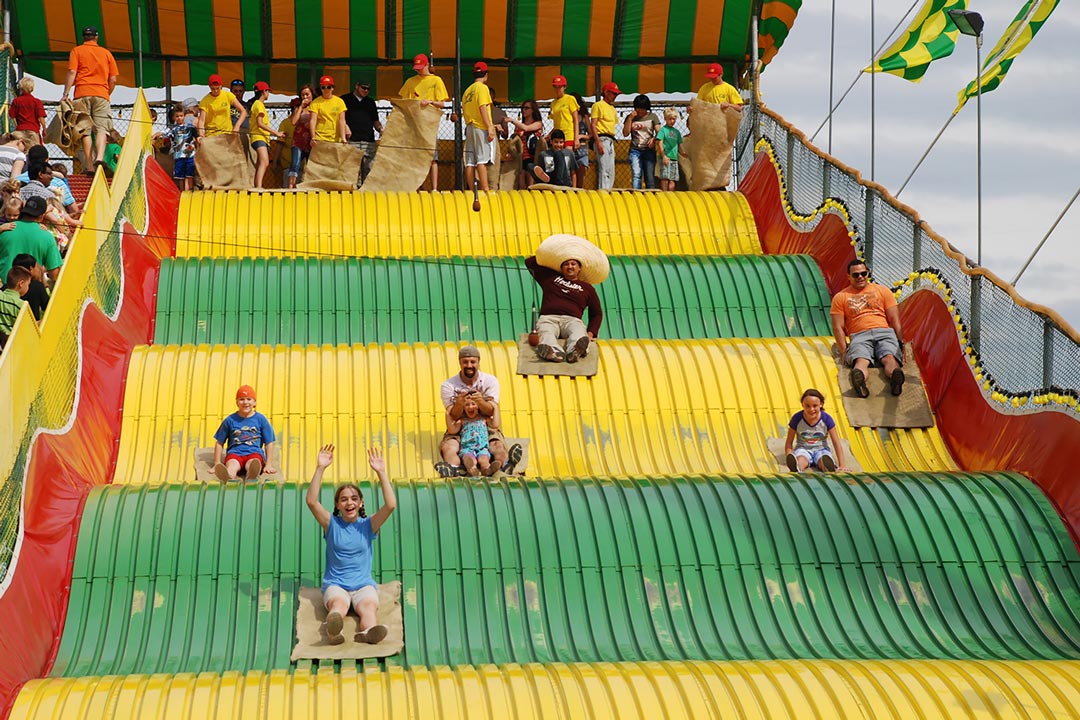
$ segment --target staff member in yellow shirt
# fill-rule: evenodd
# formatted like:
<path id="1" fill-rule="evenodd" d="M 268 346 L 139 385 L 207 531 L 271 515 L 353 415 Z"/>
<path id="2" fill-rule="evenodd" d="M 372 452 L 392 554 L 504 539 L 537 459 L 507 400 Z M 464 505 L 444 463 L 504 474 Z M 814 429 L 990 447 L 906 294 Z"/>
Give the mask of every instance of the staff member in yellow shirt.
<path id="1" fill-rule="evenodd" d="M 319 97 L 312 101 L 309 108 L 311 114 L 310 123 L 310 130 L 313 144 L 320 142 L 346 142 L 349 134 L 345 119 L 346 106 L 343 100 L 334 94 L 335 84 L 332 76 L 327 75 L 320 78 L 319 87 L 321 93 Z"/>
<path id="2" fill-rule="evenodd" d="M 574 97 L 566 93 L 567 83 L 566 77 L 558 75 L 553 78 L 552 85 L 555 96 L 550 105 L 549 117 L 556 129 L 562 130 L 567 139 L 577 138 L 580 119 L 578 102 Z M 576 149 L 576 140 L 571 149 Z"/>
<path id="3" fill-rule="evenodd" d="M 616 97 L 621 92 L 615 82 L 608 82 L 603 86 L 601 94 L 602 98 L 593 104 L 591 112 L 592 134 L 597 137 L 596 150 L 598 165 L 598 189 L 612 189 L 614 180 L 615 164 L 614 144 L 617 121 L 617 114 L 613 104 Z"/>
<path id="4" fill-rule="evenodd" d="M 740 111 L 742 110 L 743 101 L 736 88 L 723 80 L 723 67 L 718 63 L 711 63 L 708 68 L 706 74 L 708 81 L 700 87 L 697 96 L 699 100 L 719 104 L 723 107 L 732 107 Z"/>
<path id="5" fill-rule="evenodd" d="M 419 99 L 422 106 L 432 105 L 441 109 L 450 98 L 443 80 L 431 72 L 429 59 L 425 53 L 415 55 L 413 67 L 417 74 L 405 82 L 399 92 L 399 96 L 403 99 Z M 436 147 L 429 173 L 431 192 L 438 189 L 438 151 Z M 450 122 L 456 122 L 457 118 L 452 113 Z"/>
<path id="6" fill-rule="evenodd" d="M 474 83 L 468 87 L 462 97 L 462 111 L 466 124 L 465 165 L 465 179 L 467 191 L 473 188 L 474 174 L 478 177 L 480 190 L 489 191 L 487 167 L 494 162 L 495 127 L 492 118 L 492 99 L 490 90 L 487 86 L 488 68 L 486 62 L 480 61 L 474 64 Z"/>
<path id="7" fill-rule="evenodd" d="M 247 109 L 238 101 L 231 91 L 223 89 L 221 76 L 217 74 L 211 74 L 208 79 L 210 91 L 199 103 L 199 117 L 197 121 L 198 133 L 199 138 L 231 133 L 238 133 L 241 125 L 248 115 Z M 230 114 L 230 108 L 236 108 L 239 114 L 238 119 L 233 124 Z"/>

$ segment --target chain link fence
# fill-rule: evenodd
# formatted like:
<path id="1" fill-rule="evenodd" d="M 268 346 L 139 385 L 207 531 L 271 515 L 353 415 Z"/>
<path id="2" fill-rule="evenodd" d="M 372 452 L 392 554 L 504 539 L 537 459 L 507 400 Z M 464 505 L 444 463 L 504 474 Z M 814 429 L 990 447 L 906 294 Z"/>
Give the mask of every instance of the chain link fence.
<path id="1" fill-rule="evenodd" d="M 747 108 L 735 144 L 735 172 L 744 177 L 753 163 L 756 143 L 762 138 L 769 143 L 783 175 L 792 209 L 799 215 L 809 215 L 829 197 L 840 201 L 849 211 L 858 251 L 871 267 L 876 281 L 900 290 L 903 298 L 920 289 L 933 288 L 944 294 L 959 318 L 959 328 L 990 394 L 1014 407 L 1033 407 L 1044 404 L 1047 396 L 1059 395 L 1059 403 L 1076 409 L 1080 386 L 1080 343 L 1050 317 L 1015 301 L 1007 286 L 981 275 L 971 275 L 961 270 L 961 265 L 925 227 L 925 222 L 898 208 L 878 190 L 863 183 L 856 175 L 831 161 L 771 111 L 756 106 Z M 975 267 L 973 260 L 965 259 L 968 267 Z"/>
<path id="2" fill-rule="evenodd" d="M 463 182 L 455 159 L 463 157 L 464 135 L 458 135 L 455 124 L 450 119 L 452 110 L 447 107 L 438 134 L 439 189 L 448 190 L 461 187 Z M 628 157 L 630 140 L 621 136 L 622 124 L 626 116 L 633 111 L 630 102 L 620 102 L 615 105 L 619 120 L 615 144 L 615 188 L 631 188 L 632 174 Z M 655 102 L 651 108 L 663 125 L 665 108 L 674 107 L 680 113 L 675 126 L 684 136 L 688 133 L 687 120 L 687 102 Z M 113 124 L 120 136 L 127 136 L 132 120 L 132 106 L 113 105 Z M 151 128 L 155 134 L 167 131 L 170 109 L 176 105 L 162 102 L 149 105 L 158 115 Z M 270 125 L 276 129 L 292 112 L 286 104 L 267 104 Z M 584 181 L 584 189 L 598 188 L 596 157 L 595 150 L 589 150 L 589 165 Z M 55 145 L 49 145 L 51 160 L 61 162 L 74 169 L 73 159 Z M 544 121 L 543 134 L 549 133 L 553 126 L 549 119 L 550 101 L 538 101 Z M 501 109 L 510 117 L 521 120 L 520 106 L 500 103 Z M 379 119 L 384 125 L 391 111 L 390 102 L 378 101 Z M 46 123 L 51 123 L 56 113 L 57 103 L 46 103 Z M 685 181 L 680 179 L 678 189 L 686 190 Z M 737 175 L 733 169 L 733 179 Z"/>

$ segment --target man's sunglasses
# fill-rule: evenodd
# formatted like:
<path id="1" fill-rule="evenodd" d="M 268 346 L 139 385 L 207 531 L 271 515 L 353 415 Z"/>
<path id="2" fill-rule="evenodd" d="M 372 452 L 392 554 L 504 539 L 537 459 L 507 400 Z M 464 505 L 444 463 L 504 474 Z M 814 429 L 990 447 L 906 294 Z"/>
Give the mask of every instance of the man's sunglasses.
<path id="1" fill-rule="evenodd" d="M 322 85 L 321 84 L 320 89 L 334 89 L 334 86 L 332 85 Z"/>
<path id="2" fill-rule="evenodd" d="M 864 271 L 860 272 L 853 272 L 851 273 L 851 277 L 855 278 L 866 277 L 869 275 L 869 271 Z"/>

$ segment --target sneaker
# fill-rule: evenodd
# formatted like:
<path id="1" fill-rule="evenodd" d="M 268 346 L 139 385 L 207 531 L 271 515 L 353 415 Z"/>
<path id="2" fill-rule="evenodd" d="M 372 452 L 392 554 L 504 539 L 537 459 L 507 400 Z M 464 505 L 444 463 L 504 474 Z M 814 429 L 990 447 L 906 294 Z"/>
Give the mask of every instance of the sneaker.
<path id="1" fill-rule="evenodd" d="M 344 621 L 343 616 L 339 613 L 335 611 L 329 613 L 326 620 L 326 629 L 328 642 L 332 645 L 337 645 L 344 642 L 344 637 L 342 632 Z"/>
<path id="2" fill-rule="evenodd" d="M 860 398 L 867 398 L 870 394 L 867 386 L 865 377 L 861 370 L 854 368 L 851 371 L 850 381 L 855 391 Z"/>
<path id="3" fill-rule="evenodd" d="M 508 475 L 512 475 L 516 466 L 521 460 L 523 456 L 523 448 L 521 444 L 516 443 L 508 449 L 508 458 L 501 469 L 505 473 Z"/>
<path id="4" fill-rule="evenodd" d="M 563 353 L 559 349 L 549 345 L 541 344 L 536 348 L 537 356 L 542 360 L 556 362 L 562 362 L 564 359 Z"/>
<path id="5" fill-rule="evenodd" d="M 588 351 L 590 342 L 588 336 L 584 336 L 577 341 L 572 349 L 566 354 L 565 361 L 568 363 L 574 363 L 580 358 L 585 357 Z"/>
<path id="6" fill-rule="evenodd" d="M 226 467 L 223 463 L 219 462 L 214 465 L 213 471 L 216 477 L 223 482 L 228 482 L 230 478 Z"/>
<path id="7" fill-rule="evenodd" d="M 544 183 L 550 183 L 550 175 L 546 172 L 539 166 L 534 166 L 533 169 L 534 176 L 541 180 Z"/>
<path id="8" fill-rule="evenodd" d="M 373 626 L 366 631 L 357 632 L 357 642 L 365 642 L 369 644 L 378 644 L 388 636 L 388 628 L 384 625 L 378 624 Z M 360 639 L 362 633 L 365 638 Z"/>
<path id="9" fill-rule="evenodd" d="M 820 468 L 825 472 L 831 473 L 836 471 L 837 467 L 835 461 L 831 455 L 825 455 L 820 458 L 819 464 Z"/>
<path id="10" fill-rule="evenodd" d="M 247 463 L 247 480 L 257 480 L 262 473 L 263 465 L 260 459 L 254 458 Z"/>
<path id="11" fill-rule="evenodd" d="M 902 369 L 898 368 L 890 375 L 890 384 L 891 394 L 894 396 L 898 396 L 902 393 L 905 380 L 906 379 Z"/>
<path id="12" fill-rule="evenodd" d="M 458 466 L 454 466 L 445 461 L 438 461 L 434 466 L 439 475 L 444 478 L 455 477 L 457 476 Z"/>
<path id="13" fill-rule="evenodd" d="M 786 464 L 788 468 L 791 472 L 798 473 L 799 469 L 797 459 L 793 453 L 788 453 L 785 458 Z"/>

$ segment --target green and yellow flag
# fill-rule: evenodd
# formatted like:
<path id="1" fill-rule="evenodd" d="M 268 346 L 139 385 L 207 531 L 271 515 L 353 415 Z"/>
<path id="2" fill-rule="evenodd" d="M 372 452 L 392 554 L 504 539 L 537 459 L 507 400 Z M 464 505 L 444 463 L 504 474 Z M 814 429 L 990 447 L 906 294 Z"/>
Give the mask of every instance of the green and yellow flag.
<path id="1" fill-rule="evenodd" d="M 759 26 L 758 53 L 763 67 L 767 65 L 774 57 L 790 32 L 803 0 L 765 0 L 762 6 Z"/>
<path id="2" fill-rule="evenodd" d="M 983 95 L 997 88 L 1004 79 L 1014 60 L 1032 40 L 1058 4 L 1059 0 L 1027 0 L 983 64 L 981 76 L 981 88 Z M 978 82 L 973 79 L 958 95 L 958 104 L 953 114 L 957 114 L 969 98 L 975 97 L 978 91 Z"/>
<path id="3" fill-rule="evenodd" d="M 913 82 L 919 82 L 932 61 L 949 56 L 953 52 L 959 32 L 947 11 L 954 9 L 966 9 L 968 0 L 927 0 L 906 31 L 887 49 L 880 55 L 872 71 L 893 74 Z M 871 67 L 866 67 L 863 72 L 871 72 Z"/>

